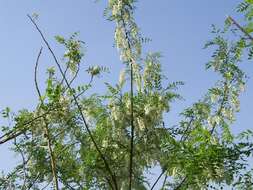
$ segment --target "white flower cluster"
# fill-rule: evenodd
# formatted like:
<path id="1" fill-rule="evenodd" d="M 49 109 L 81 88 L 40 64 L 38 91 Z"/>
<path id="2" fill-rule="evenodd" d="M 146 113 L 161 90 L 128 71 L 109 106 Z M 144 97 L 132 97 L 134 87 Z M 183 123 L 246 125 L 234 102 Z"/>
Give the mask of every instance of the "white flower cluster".
<path id="1" fill-rule="evenodd" d="M 119 109 L 116 105 L 113 105 L 111 109 L 111 113 L 112 117 L 115 121 L 117 121 L 121 119 L 121 115 Z"/>
<path id="2" fill-rule="evenodd" d="M 122 88 L 125 82 L 125 70 L 121 70 L 119 78 L 119 84 L 120 88 Z"/>
<path id="3" fill-rule="evenodd" d="M 60 104 L 61 104 L 61 108 L 63 111 L 67 111 L 68 110 L 70 105 L 70 101 L 69 97 L 65 96 L 61 96 L 59 100 Z"/>
<path id="4" fill-rule="evenodd" d="M 110 7 L 112 11 L 112 15 L 114 16 L 119 14 L 121 10 L 123 5 L 122 0 L 109 0 L 109 7 Z"/>
<path id="5" fill-rule="evenodd" d="M 145 123 L 143 119 L 141 118 L 137 118 L 137 120 L 138 126 L 141 131 L 145 129 L 146 125 L 145 127 Z"/>

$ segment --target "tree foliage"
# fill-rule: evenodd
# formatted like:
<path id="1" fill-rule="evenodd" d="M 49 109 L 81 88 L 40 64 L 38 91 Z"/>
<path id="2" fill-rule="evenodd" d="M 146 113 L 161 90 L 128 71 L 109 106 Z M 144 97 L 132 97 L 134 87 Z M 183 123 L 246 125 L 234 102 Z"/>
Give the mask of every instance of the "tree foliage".
<path id="1" fill-rule="evenodd" d="M 56 41 L 66 49 L 63 57 L 64 63 L 60 63 L 43 33 L 36 23 L 36 18 L 29 16 L 31 22 L 37 30 L 56 63 L 56 67 L 50 67 L 47 71 L 46 89 L 41 91 L 37 77 L 40 57 L 43 51 L 39 52 L 35 66 L 34 80 L 38 96 L 38 101 L 36 109 L 32 111 L 24 109 L 14 114 L 9 107 L 2 111 L 2 116 L 10 121 L 8 126 L 2 126 L 2 134 L 0 138 L 0 145 L 12 141 L 12 150 L 20 155 L 22 159 L 12 172 L 0 175 L 0 189 L 48 189 L 52 187 L 56 189 L 109 189 L 120 190 L 131 189 L 142 190 L 155 188 L 159 180 L 163 181 L 162 189 L 214 189 L 219 187 L 230 186 L 236 189 L 253 189 L 252 170 L 248 161 L 252 155 L 253 145 L 251 141 L 253 132 L 248 129 L 238 135 L 232 134 L 231 127 L 235 120 L 235 115 L 240 109 L 240 95 L 245 89 L 247 77 L 240 67 L 247 51 L 250 60 L 253 54 L 253 40 L 251 36 L 252 30 L 253 1 L 246 0 L 238 6 L 238 11 L 245 15 L 245 26 L 241 26 L 231 16 L 226 20 L 224 29 L 213 28 L 214 38 L 206 43 L 206 48 L 212 47 L 214 51 L 210 61 L 206 65 L 206 70 L 211 70 L 218 74 L 220 78 L 213 87 L 209 88 L 204 97 L 180 113 L 181 119 L 176 126 L 169 126 L 166 122 L 167 113 L 172 109 L 172 103 L 182 98 L 176 91 L 184 83 L 180 81 L 169 82 L 162 72 L 159 53 L 151 52 L 146 55 L 142 55 L 142 45 L 148 40 L 142 36 L 134 18 L 135 0 L 109 0 L 108 6 L 105 10 L 104 15 L 110 21 L 115 23 L 115 42 L 123 67 L 116 85 L 105 83 L 107 91 L 101 94 L 87 94 L 87 90 L 94 89 L 94 78 L 109 70 L 105 67 L 94 66 L 87 69 L 87 73 L 90 77 L 90 82 L 86 84 L 81 84 L 74 87 L 73 83 L 78 75 L 84 52 L 84 42 L 78 39 L 79 34 L 75 33 L 68 38 L 56 35 Z M 161 166 L 161 174 L 157 174 L 157 179 L 151 184 L 146 177 L 146 172 L 155 166 Z M 233 40 L 228 40 L 231 35 Z M 56 71 L 61 71 L 59 76 Z"/>

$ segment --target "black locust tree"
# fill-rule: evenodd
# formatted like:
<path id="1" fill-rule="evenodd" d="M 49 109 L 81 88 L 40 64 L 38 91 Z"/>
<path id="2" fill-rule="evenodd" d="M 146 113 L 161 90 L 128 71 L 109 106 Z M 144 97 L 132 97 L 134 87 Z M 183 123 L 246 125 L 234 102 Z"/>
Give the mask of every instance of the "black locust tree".
<path id="1" fill-rule="evenodd" d="M 240 67 L 239 63 L 253 55 L 253 38 L 251 34 L 253 30 L 252 18 L 253 8 L 253 1 L 247 0 L 238 5 L 238 11 L 245 15 L 246 26 L 240 24 L 233 17 L 229 16 L 226 21 L 223 29 L 213 28 L 214 38 L 206 43 L 206 48 L 211 47 L 215 49 L 210 61 L 206 64 L 206 68 L 218 74 L 220 78 L 213 87 L 209 88 L 203 98 L 184 110 L 180 113 L 181 119 L 176 126 L 172 126 L 167 122 L 166 115 L 172 108 L 171 104 L 183 98 L 176 91 L 184 83 L 180 81 L 169 82 L 162 72 L 159 53 L 153 51 L 145 55 L 141 51 L 143 44 L 150 40 L 142 36 L 134 18 L 136 0 L 109 0 L 108 5 L 104 13 L 107 20 L 115 23 L 114 43 L 122 63 L 122 70 L 119 75 L 119 82 L 115 85 L 106 82 L 107 91 L 100 94 L 96 93 L 92 94 L 86 92 L 95 88 L 94 78 L 108 71 L 107 67 L 90 66 L 86 73 L 90 78 L 90 83 L 74 85 L 82 63 L 84 42 L 78 39 L 79 34 L 75 33 L 68 38 L 60 36 L 55 37 L 56 41 L 66 49 L 62 59 L 58 58 L 39 25 L 36 16 L 28 16 L 32 26 L 45 43 L 38 53 L 34 69 L 34 81 L 38 98 L 36 109 L 32 111 L 23 109 L 16 113 L 12 112 L 10 108 L 2 109 L 2 116 L 10 121 L 9 125 L 1 126 L 0 143 L 2 147 L 8 142 L 12 142 L 12 150 L 21 156 L 22 160 L 10 173 L 0 175 L 0 189 L 19 189 L 23 190 L 34 189 L 69 189 L 88 190 L 96 189 L 131 190 L 158 189 L 158 183 L 162 184 L 161 189 L 185 190 L 190 189 L 213 189 L 231 186 L 237 189 L 253 189 L 252 178 L 252 170 L 247 162 L 252 155 L 253 145 L 251 141 L 253 133 L 249 129 L 237 135 L 231 133 L 231 126 L 235 120 L 235 115 L 240 109 L 239 97 L 245 88 L 247 77 Z M 55 65 L 47 69 L 46 90 L 41 90 L 37 74 L 40 67 L 40 56 L 45 51 L 49 51 Z M 155 166 L 159 166 L 161 171 L 152 182 L 147 180 L 146 171 L 150 170 Z M 232 36 L 233 40 L 227 40 Z"/>

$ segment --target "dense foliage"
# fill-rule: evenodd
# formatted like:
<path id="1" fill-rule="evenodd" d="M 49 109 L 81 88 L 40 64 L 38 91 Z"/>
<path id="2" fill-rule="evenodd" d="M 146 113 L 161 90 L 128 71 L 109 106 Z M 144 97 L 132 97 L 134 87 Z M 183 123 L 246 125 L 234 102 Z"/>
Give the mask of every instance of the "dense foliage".
<path id="1" fill-rule="evenodd" d="M 118 190 L 133 189 L 140 190 L 157 188 L 157 182 L 162 180 L 162 189 L 215 189 L 230 186 L 236 189 L 253 189 L 252 169 L 248 163 L 253 151 L 253 145 L 251 141 L 253 132 L 247 130 L 237 135 L 231 134 L 231 126 L 235 120 L 235 115 L 240 109 L 239 95 L 244 91 L 247 77 L 240 67 L 240 63 L 245 57 L 251 59 L 253 54 L 253 39 L 250 35 L 253 31 L 253 1 L 246 0 L 238 6 L 238 11 L 245 15 L 246 26 L 242 26 L 231 17 L 227 18 L 224 29 L 213 28 L 214 38 L 206 43 L 206 48 L 211 47 L 215 49 L 210 61 L 206 64 L 206 68 L 217 73 L 220 78 L 213 87 L 209 89 L 203 98 L 181 113 L 181 121 L 175 126 L 167 126 L 166 117 L 171 108 L 171 103 L 182 98 L 176 91 L 184 82 L 168 82 L 162 71 L 159 53 L 155 52 L 142 55 L 142 45 L 149 40 L 142 36 L 134 19 L 135 0 L 110 0 L 104 14 L 108 20 L 115 23 L 115 45 L 119 52 L 123 67 L 116 85 L 105 83 L 108 91 L 103 94 L 89 94 L 85 93 L 94 87 L 93 79 L 107 71 L 106 67 L 93 66 L 87 69 L 87 73 L 90 77 L 90 82 L 73 87 L 73 83 L 79 73 L 80 64 L 84 54 L 84 47 L 85 43 L 78 39 L 78 34 L 74 34 L 68 38 L 56 35 L 56 41 L 67 49 L 63 56 L 64 63 L 60 63 L 36 22 L 35 16 L 29 18 L 40 35 L 57 66 L 47 69 L 46 91 L 41 91 L 37 77 L 40 56 L 43 52 L 41 48 L 38 55 L 34 73 L 34 79 L 38 96 L 38 103 L 36 109 L 32 111 L 24 109 L 14 114 L 9 107 L 2 111 L 2 116 L 9 120 L 9 125 L 1 127 L 2 133 L 0 140 L 0 145 L 11 141 L 13 151 L 21 155 L 22 161 L 10 174 L 2 174 L 0 178 L 0 189 L 48 189 L 52 187 L 56 189 L 113 189 Z M 155 166 L 160 166 L 161 172 L 151 185 L 146 178 L 146 172 L 150 170 Z M 229 36 L 234 41 L 228 40 Z"/>

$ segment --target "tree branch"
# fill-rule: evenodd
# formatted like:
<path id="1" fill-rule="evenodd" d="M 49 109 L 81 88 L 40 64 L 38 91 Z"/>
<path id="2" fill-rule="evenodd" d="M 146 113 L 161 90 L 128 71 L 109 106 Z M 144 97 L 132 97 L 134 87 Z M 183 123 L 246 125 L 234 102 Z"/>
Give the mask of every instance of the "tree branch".
<path id="1" fill-rule="evenodd" d="M 153 190 L 155 186 L 156 186 L 158 182 L 166 171 L 167 170 L 163 170 L 156 180 L 151 188 L 151 190 Z"/>
<path id="2" fill-rule="evenodd" d="M 131 121 L 131 130 L 130 149 L 130 153 L 129 170 L 129 190 L 133 189 L 132 188 L 133 167 L 134 147 L 134 137 L 135 133 L 134 118 L 133 103 L 134 99 L 133 94 L 133 65 L 135 62 L 133 58 L 132 57 L 129 59 L 130 71 L 130 97 L 131 105 L 130 103 Z M 132 55 L 132 50 L 130 42 L 130 38 L 129 38 L 127 29 L 126 28 L 126 24 L 122 14 L 123 14 L 121 10 L 121 19 L 123 26 L 124 31 L 127 42 L 127 45 L 130 52 L 130 55 Z"/>
<path id="3" fill-rule="evenodd" d="M 27 125 L 28 126 L 37 120 L 41 118 L 42 118 L 48 114 L 49 114 L 49 112 L 57 108 L 52 108 L 54 109 L 50 109 L 46 112 L 26 122 L 20 126 L 21 129 L 18 129 L 19 127 L 17 127 L 1 136 L 0 139 L 2 139 L 4 140 L 0 140 L 0 145 L 5 143 L 21 135 L 27 131 L 25 130 L 29 130 L 28 129 Z M 5 139 L 3 139 L 4 137 Z"/>
<path id="4" fill-rule="evenodd" d="M 166 183 L 168 176 L 166 173 L 163 183 L 162 188 L 162 190 L 163 190 L 166 184 Z"/>
<path id="5" fill-rule="evenodd" d="M 227 99 L 228 93 L 227 81 L 225 81 L 224 84 L 224 92 L 222 100 L 220 107 L 217 112 L 217 115 L 220 116 L 225 105 Z M 217 122 L 215 122 L 210 132 L 211 136 L 213 134 L 214 130 L 217 125 Z"/>
<path id="6" fill-rule="evenodd" d="M 24 174 L 23 179 L 23 184 L 21 188 L 21 190 L 25 190 L 26 188 L 27 175 L 26 172 L 26 165 L 28 161 L 26 161 L 24 154 L 24 153 L 20 147 L 16 142 L 16 137 L 14 140 L 14 144 L 17 148 L 17 149 L 20 154 L 22 159 L 23 171 Z"/>
<path id="7" fill-rule="evenodd" d="M 178 184 L 178 186 L 173 189 L 175 190 L 179 190 L 182 186 L 185 181 L 186 181 L 187 177 L 188 176 L 185 176 L 182 181 Z"/>
<path id="8" fill-rule="evenodd" d="M 58 179 L 57 177 L 56 164 L 55 158 L 52 146 L 50 133 L 49 128 L 49 121 L 48 123 L 47 119 L 45 115 L 43 118 L 45 125 L 44 129 L 45 131 L 45 136 L 47 140 L 47 143 L 49 151 L 51 167 L 53 177 L 54 185 L 56 190 L 59 190 Z M 37 92 L 41 103 L 41 106 L 44 107 L 44 102 L 42 98 L 42 97 L 38 84 L 37 77 L 37 73 L 39 62 L 40 57 L 42 52 L 42 48 L 41 48 L 38 55 L 35 66 L 34 77 L 34 78 L 36 89 Z"/>
<path id="9" fill-rule="evenodd" d="M 96 149 L 104 163 L 107 170 L 108 171 L 111 178 L 115 187 L 115 190 L 118 190 L 118 187 L 116 178 L 114 174 L 110 168 L 109 164 L 100 149 L 94 138 L 86 120 L 83 114 L 81 105 L 79 104 L 78 99 L 74 93 L 72 95 L 72 96 L 80 114 L 82 120 L 90 138 L 94 145 Z M 44 36 L 42 32 L 36 23 L 29 14 L 28 17 L 39 33 L 41 37 L 46 45 L 52 56 L 66 84 L 68 89 L 73 92 L 74 91 L 73 90 L 65 76 L 60 64 L 59 63 L 57 58 L 48 42 Z"/>
<path id="10" fill-rule="evenodd" d="M 242 27 L 239 23 L 234 20 L 236 19 L 234 19 L 230 16 L 228 16 L 228 19 L 242 32 L 252 41 L 253 41 L 253 37 Z"/>

